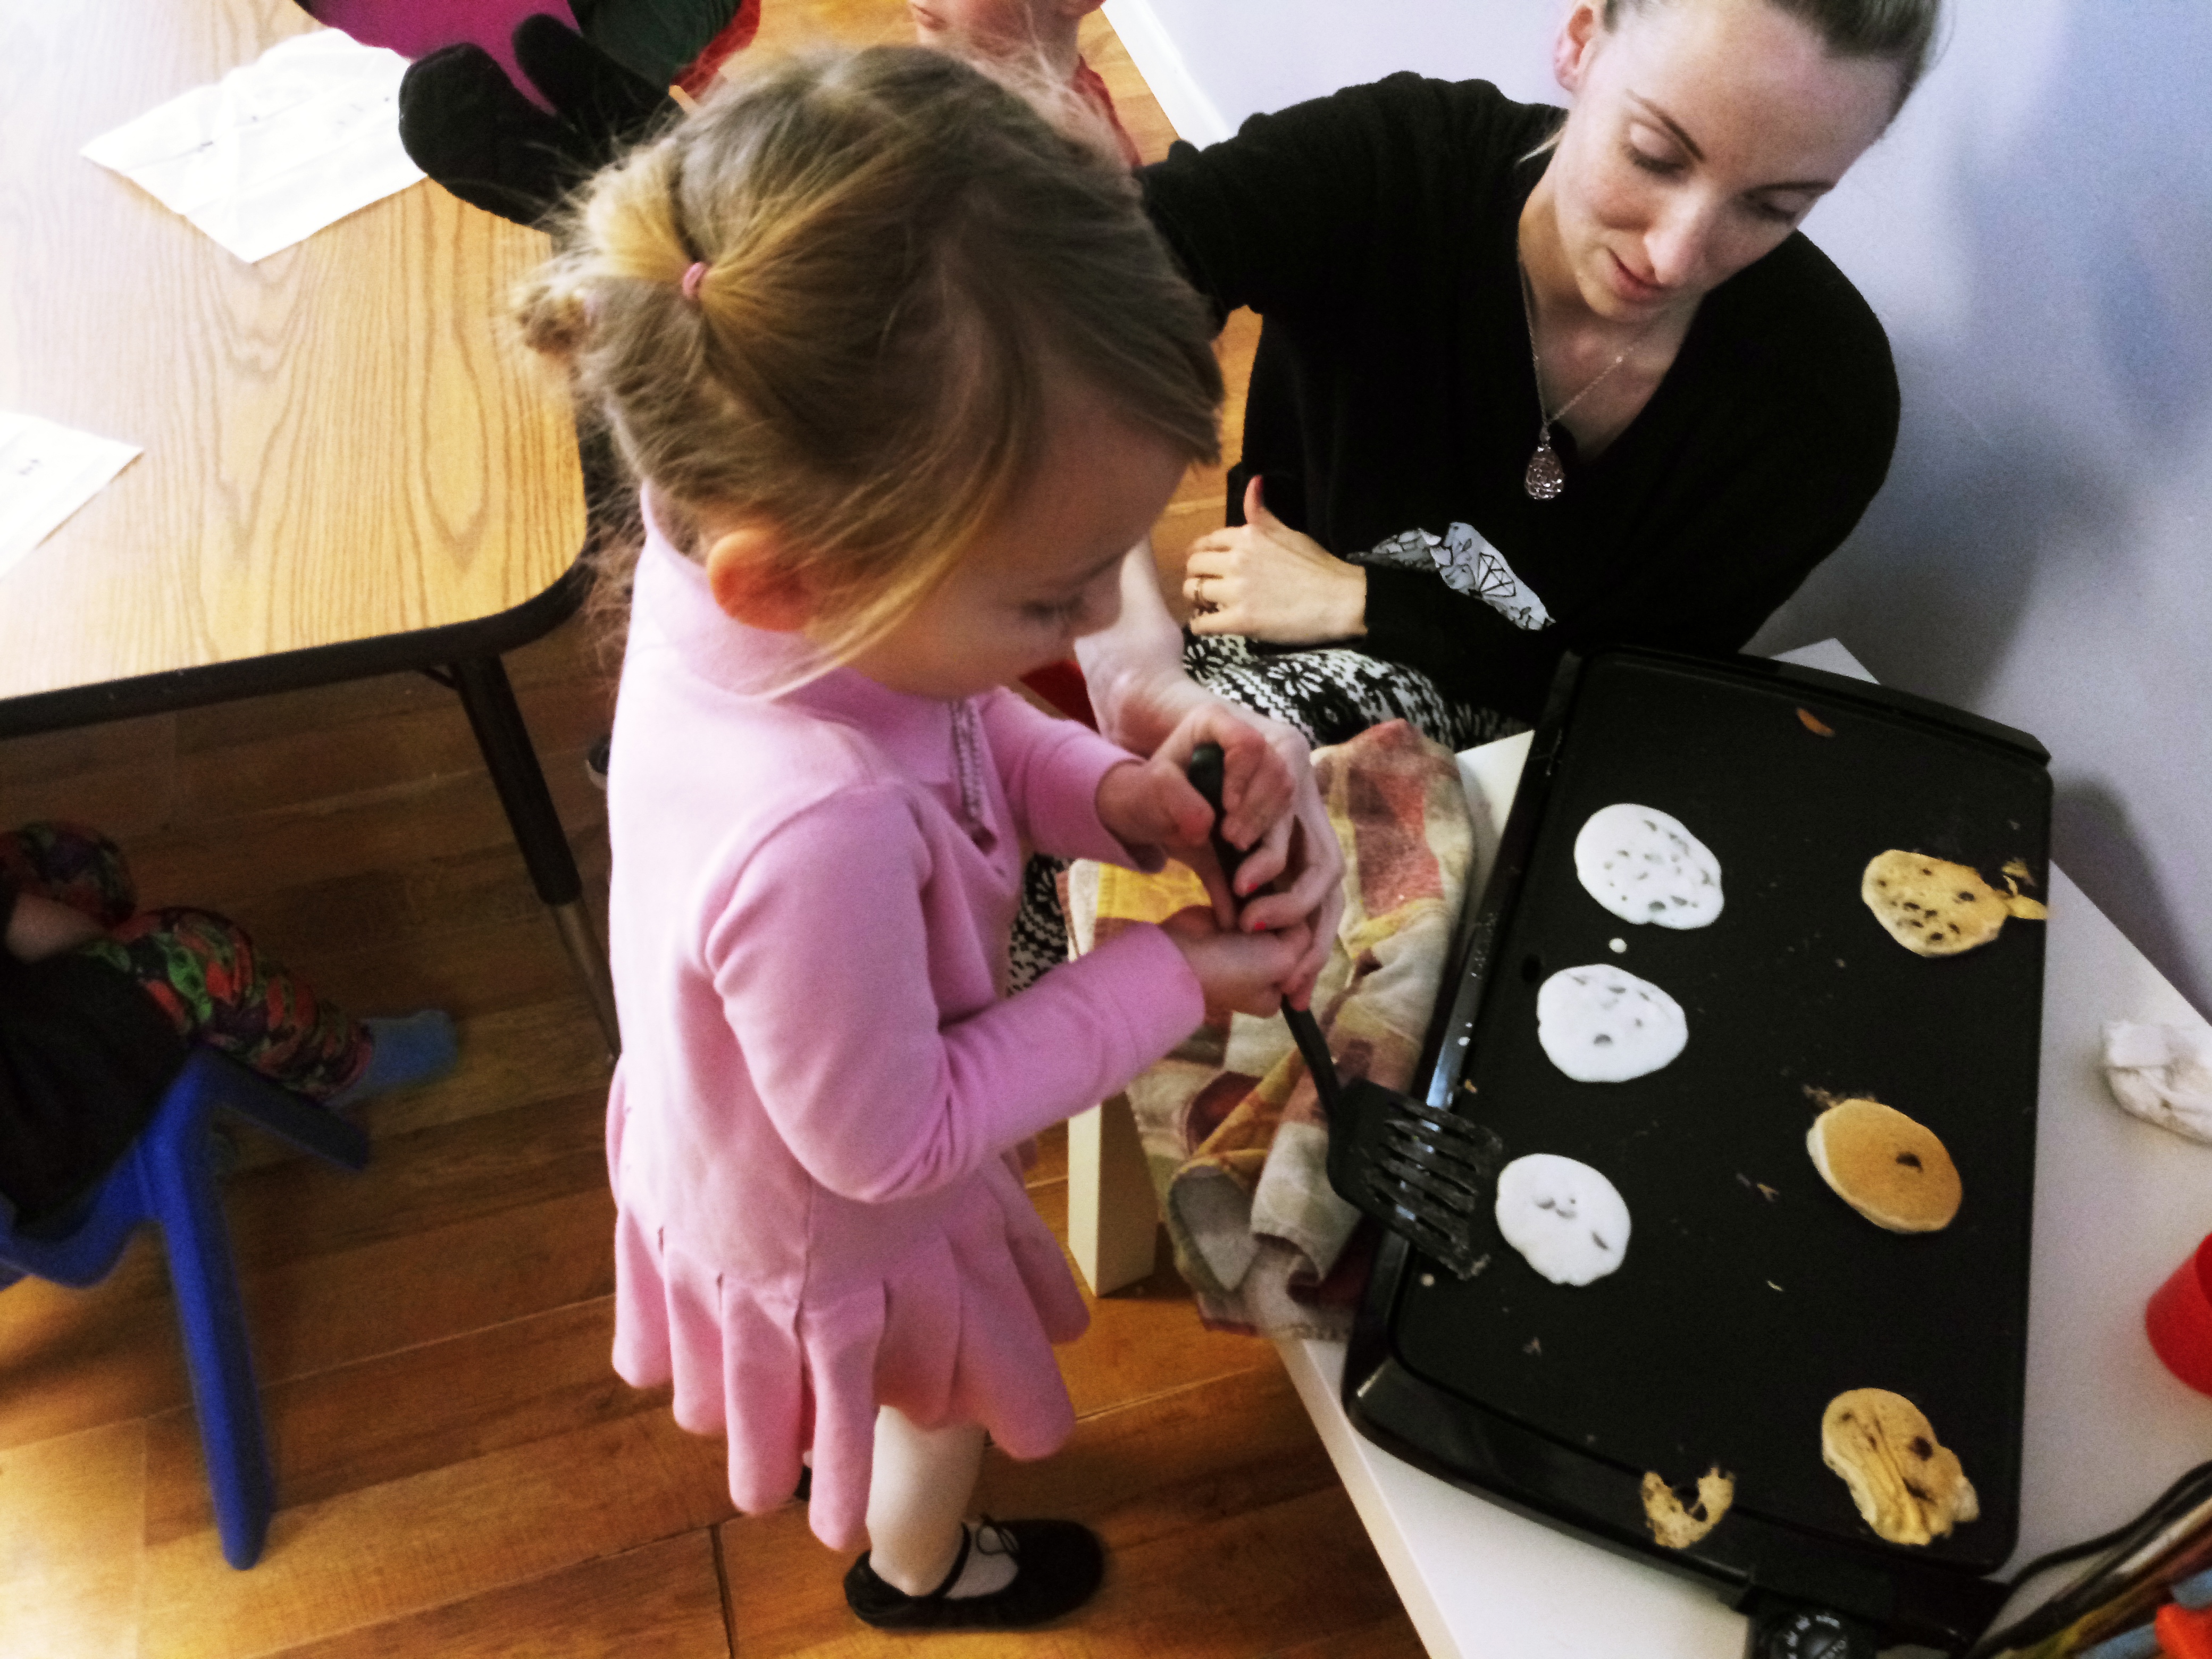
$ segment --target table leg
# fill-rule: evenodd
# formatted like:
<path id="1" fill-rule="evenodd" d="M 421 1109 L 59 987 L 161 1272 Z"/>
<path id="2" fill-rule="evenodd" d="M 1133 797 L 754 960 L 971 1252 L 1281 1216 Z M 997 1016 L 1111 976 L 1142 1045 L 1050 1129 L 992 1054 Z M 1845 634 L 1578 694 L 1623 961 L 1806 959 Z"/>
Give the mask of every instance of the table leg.
<path id="1" fill-rule="evenodd" d="M 619 1053 L 620 1039 L 608 963 L 582 895 L 581 878 L 544 777 L 533 744 L 498 656 L 459 660 L 452 665 L 452 676 L 539 897 L 551 911 L 562 943 L 590 1000 L 611 1053 Z"/>
<path id="2" fill-rule="evenodd" d="M 1158 1212 L 1143 1149 L 1130 1106 L 1124 1096 L 1117 1095 L 1070 1120 L 1068 1128 L 1068 1247 L 1096 1296 L 1103 1296 L 1149 1277 L 1153 1270 Z"/>

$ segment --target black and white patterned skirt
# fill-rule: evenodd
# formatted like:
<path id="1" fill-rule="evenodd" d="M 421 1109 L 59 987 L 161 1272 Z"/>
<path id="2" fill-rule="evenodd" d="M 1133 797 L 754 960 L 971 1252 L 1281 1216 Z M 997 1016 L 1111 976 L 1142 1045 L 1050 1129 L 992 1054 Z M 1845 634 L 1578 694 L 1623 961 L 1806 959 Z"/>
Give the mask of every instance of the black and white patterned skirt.
<path id="1" fill-rule="evenodd" d="M 1447 697 L 1425 672 L 1345 647 L 1274 650 L 1258 647 L 1245 635 L 1200 636 L 1185 635 L 1184 665 L 1193 679 L 1233 703 L 1293 726 L 1316 747 L 1340 743 L 1372 726 L 1401 718 L 1435 741 L 1457 751 L 1527 729 L 1523 724 L 1499 713 Z"/>

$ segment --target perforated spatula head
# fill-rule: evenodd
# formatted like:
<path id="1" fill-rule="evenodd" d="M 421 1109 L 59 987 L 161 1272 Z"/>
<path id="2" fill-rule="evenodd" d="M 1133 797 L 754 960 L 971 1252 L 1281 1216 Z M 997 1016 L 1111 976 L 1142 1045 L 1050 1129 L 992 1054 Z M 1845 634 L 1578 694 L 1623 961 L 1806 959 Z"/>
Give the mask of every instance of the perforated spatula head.
<path id="1" fill-rule="evenodd" d="M 1285 1005 L 1282 1011 L 1316 1085 L 1329 1126 L 1328 1176 L 1340 1196 L 1443 1264 L 1460 1279 L 1474 1276 L 1486 1257 L 1474 1241 L 1488 1234 L 1483 1217 L 1494 1202 L 1496 1176 L 1504 1161 L 1504 1143 L 1492 1128 L 1363 1079 L 1346 1082 L 1337 1074 L 1325 1040 L 1310 1012 Z"/>
<path id="2" fill-rule="evenodd" d="M 1494 1201 L 1496 1175 L 1504 1160 L 1504 1142 L 1490 1127 L 1362 1079 L 1346 1084 L 1339 1076 L 1325 1037 L 1311 1013 L 1285 1002 L 1281 1011 L 1316 1085 L 1329 1128 L 1328 1177 L 1339 1195 L 1464 1279 L 1478 1271 L 1487 1256 L 1475 1247 L 1485 1212 Z M 1212 844 L 1226 875 L 1232 874 L 1243 855 L 1223 838 L 1218 828 L 1223 778 L 1223 755 L 1218 744 L 1198 744 L 1186 774 L 1218 815 Z"/>

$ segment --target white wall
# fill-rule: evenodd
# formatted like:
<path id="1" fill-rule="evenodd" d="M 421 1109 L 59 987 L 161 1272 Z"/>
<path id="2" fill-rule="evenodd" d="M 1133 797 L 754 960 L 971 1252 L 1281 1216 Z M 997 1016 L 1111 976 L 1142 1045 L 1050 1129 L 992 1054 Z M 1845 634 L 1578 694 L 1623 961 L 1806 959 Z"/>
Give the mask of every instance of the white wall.
<path id="1" fill-rule="evenodd" d="M 1807 230 L 1856 283 L 1889 328 L 1904 390 L 1904 426 L 1889 481 L 1856 534 L 1760 636 L 1763 649 L 1837 634 L 1881 678 L 2032 731 L 2051 750 L 2057 793 L 2053 854 L 2085 890 L 2201 1009 L 2212 1010 L 2212 6 L 2204 0 L 1953 0 L 1947 50 L 1892 131 L 1808 221 Z M 1188 136 L 1219 136 L 1246 115 L 1403 68 L 1495 80 L 1512 96 L 1558 98 L 1547 64 L 1557 0 L 1110 0 L 1109 15 Z"/>

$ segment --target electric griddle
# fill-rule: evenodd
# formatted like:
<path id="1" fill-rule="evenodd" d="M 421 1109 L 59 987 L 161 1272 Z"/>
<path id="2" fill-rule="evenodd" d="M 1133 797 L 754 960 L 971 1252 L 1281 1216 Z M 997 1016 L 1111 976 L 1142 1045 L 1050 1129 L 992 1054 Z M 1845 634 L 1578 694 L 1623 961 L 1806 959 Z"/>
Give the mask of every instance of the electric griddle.
<path id="1" fill-rule="evenodd" d="M 2016 1535 L 2045 925 L 2012 919 L 1992 943 L 1952 958 L 1920 958 L 1891 939 L 1859 898 L 1866 862 L 1893 847 L 1970 864 L 2002 888 L 2006 864 L 2045 879 L 2051 794 L 2046 751 L 2027 735 L 1903 694 L 1806 668 L 1621 648 L 1566 662 L 1532 745 L 1491 880 L 1467 910 L 1421 1067 L 1428 1097 L 1496 1129 L 1506 1153 L 1559 1152 L 1602 1170 L 1627 1200 L 1634 1229 L 1623 1267 L 1585 1288 L 1546 1282 L 1480 1218 L 1489 1262 L 1463 1283 L 1395 1237 L 1384 1243 L 1356 1323 L 1344 1376 L 1346 1412 L 1367 1436 L 1429 1471 L 1610 1547 L 1709 1580 L 1753 1616 L 1753 1652 L 1841 1654 L 1910 1639 L 1955 1651 L 1988 1622 L 2004 1595 L 1986 1576 L 2011 1554 Z M 1981 1516 L 1924 1548 L 1877 1539 L 1821 1457 L 1820 1417 L 1832 1395 L 1863 1386 L 1898 1391 L 1921 1407 L 1977 1488 Z M 1909 1237 L 1877 1229 L 1826 1188 L 1805 1150 L 1820 1092 L 1875 1097 L 1934 1128 L 1961 1170 L 1965 1200 L 1948 1229 Z M 1553 1067 L 1536 1041 L 1535 993 L 1550 972 L 1587 963 L 1614 963 L 1667 989 L 1688 1016 L 1688 1046 L 1667 1068 L 1626 1084 L 1577 1084 Z M 1677 932 L 1628 925 L 1599 906 L 1576 878 L 1573 841 L 1593 811 L 1625 800 L 1672 812 L 1722 865 L 1725 910 L 1709 927 Z M 1640 1502 L 1647 1470 L 1682 1490 L 1713 1464 L 1735 1478 L 1734 1508 L 1702 1541 L 1681 1552 L 1656 1545 Z"/>

